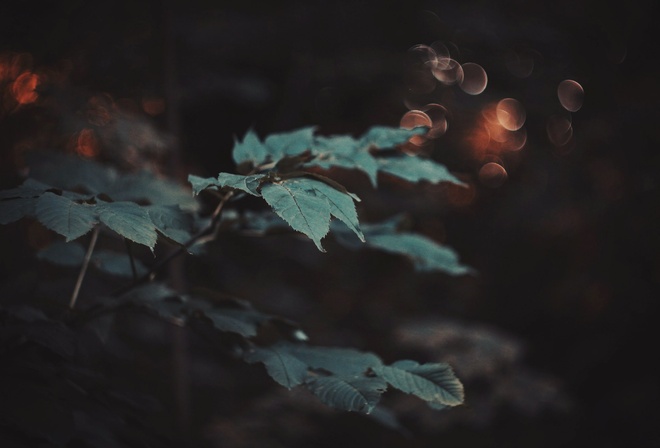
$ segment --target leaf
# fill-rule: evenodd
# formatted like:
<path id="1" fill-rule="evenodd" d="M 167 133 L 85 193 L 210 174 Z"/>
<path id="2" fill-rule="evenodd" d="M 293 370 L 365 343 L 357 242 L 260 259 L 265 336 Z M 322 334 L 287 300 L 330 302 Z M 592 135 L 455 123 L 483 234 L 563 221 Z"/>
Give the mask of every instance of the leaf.
<path id="1" fill-rule="evenodd" d="M 37 200 L 36 207 L 36 217 L 43 225 L 65 237 L 67 242 L 76 239 L 90 231 L 97 223 L 94 211 L 96 206 L 85 204 L 79 204 L 63 196 L 60 196 L 50 192 L 46 192 Z"/>
<path id="2" fill-rule="evenodd" d="M 331 214 L 341 221 L 358 236 L 361 241 L 365 241 L 364 236 L 360 228 L 357 214 L 354 203 L 354 198 L 322 182 L 315 181 L 311 183 L 312 187 L 317 194 L 325 197 L 330 205 L 330 210 Z"/>
<path id="3" fill-rule="evenodd" d="M 118 176 L 116 180 L 103 191 L 115 201 L 119 202 L 124 201 L 137 202 L 142 203 L 147 202 L 152 205 L 177 205 L 186 210 L 192 211 L 198 209 L 199 206 L 196 200 L 191 197 L 190 192 L 177 183 L 157 177 L 154 173 L 146 170 L 140 172 Z"/>
<path id="4" fill-rule="evenodd" d="M 68 190 L 73 190 L 81 188 L 90 193 L 94 194 L 107 193 L 117 180 L 119 175 L 113 168 L 99 164 L 91 160 L 49 151 L 34 151 L 27 154 L 26 160 L 30 170 L 30 176 L 39 181 L 57 188 Z"/>
<path id="5" fill-rule="evenodd" d="M 152 205 L 145 207 L 153 224 L 160 233 L 175 242 L 183 245 L 190 240 L 193 223 L 193 218 L 190 214 L 186 213 L 176 205 Z"/>
<path id="6" fill-rule="evenodd" d="M 472 272 L 471 269 L 459 263 L 458 256 L 455 251 L 450 248 L 443 246 L 424 236 L 411 233 L 398 233 L 395 234 L 367 235 L 367 245 L 376 248 L 389 252 L 404 255 L 412 260 L 416 270 L 423 271 L 432 271 L 436 270 L 445 272 L 452 275 L 459 275 Z"/>
<path id="7" fill-rule="evenodd" d="M 146 209 L 132 202 L 114 202 L 110 203 L 103 203 L 97 206 L 100 221 L 114 231 L 126 238 L 134 242 L 147 246 L 153 251 L 157 240 L 157 236 L 156 229 Z"/>
<path id="8" fill-rule="evenodd" d="M 85 255 L 85 248 L 80 244 L 76 242 L 72 242 L 68 243 L 60 241 L 56 241 L 37 253 L 37 258 L 58 265 L 72 267 L 80 266 L 83 262 Z"/>
<path id="9" fill-rule="evenodd" d="M 333 136 L 329 137 L 317 137 L 311 152 L 316 157 L 304 166 L 316 166 L 323 169 L 329 169 L 333 167 L 339 167 L 347 169 L 357 169 L 366 173 L 374 187 L 377 183 L 377 173 L 378 167 L 376 159 L 367 151 L 368 147 L 361 145 L 361 142 L 349 136 Z"/>
<path id="10" fill-rule="evenodd" d="M 374 373 L 385 380 L 394 387 L 406 393 L 413 394 L 429 402 L 449 406 L 455 406 L 463 403 L 464 399 L 463 385 L 455 376 L 450 366 L 445 363 L 429 363 L 421 365 L 415 361 L 403 360 L 394 363 L 390 366 L 379 366 L 373 369 Z"/>
<path id="11" fill-rule="evenodd" d="M 405 155 L 401 156 L 377 158 L 379 170 L 411 182 L 418 182 L 424 180 L 434 183 L 445 182 L 449 182 L 461 185 L 465 185 L 460 181 L 447 170 L 445 166 L 428 159 L 424 159 L 417 157 Z"/>
<path id="12" fill-rule="evenodd" d="M 261 196 L 257 190 L 259 186 L 260 181 L 265 175 L 250 175 L 246 176 L 227 173 L 219 173 L 217 181 L 217 185 L 220 187 L 229 187 L 235 189 L 241 190 L 253 196 Z"/>
<path id="13" fill-rule="evenodd" d="M 208 188 L 217 186 L 217 179 L 209 177 L 210 178 L 203 178 L 192 174 L 187 177 L 190 184 L 191 182 L 193 195 L 194 196 L 198 195 L 202 191 Z"/>
<path id="14" fill-rule="evenodd" d="M 91 262 L 97 269 L 105 273 L 125 278 L 133 278 L 133 273 L 129 255 L 127 254 L 106 250 L 99 250 L 94 252 Z M 137 275 L 140 276 L 146 274 L 148 270 L 139 260 L 134 259 L 135 266 Z"/>
<path id="15" fill-rule="evenodd" d="M 348 411 L 354 411 L 368 413 L 376 406 L 387 386 L 385 382 L 379 378 L 361 376 L 345 377 L 332 375 L 330 376 L 319 376 L 308 380 L 306 384 L 308 388 L 326 404 L 332 407 Z"/>
<path id="16" fill-rule="evenodd" d="M 383 126 L 373 126 L 360 138 L 361 145 L 360 146 L 369 148 L 380 149 L 392 148 L 406 142 L 415 135 L 425 134 L 428 130 L 428 127 L 416 127 L 410 130 Z"/>
<path id="17" fill-rule="evenodd" d="M 313 240 L 319 250 L 325 252 L 320 240 L 328 233 L 331 216 L 331 207 L 326 198 L 317 194 L 310 184 L 313 180 L 298 178 L 288 180 L 276 183 L 267 183 L 263 185 L 261 192 L 263 197 L 273 210 L 295 230 L 303 233 Z"/>
<path id="18" fill-rule="evenodd" d="M 309 346 L 305 344 L 282 343 L 281 350 L 284 351 L 305 363 L 310 367 L 316 369 L 323 369 L 341 376 L 350 376 L 363 374 L 374 367 L 381 366 L 382 362 L 379 357 L 372 353 L 346 348 L 321 347 Z"/>
<path id="19" fill-rule="evenodd" d="M 27 178 L 22 185 L 14 188 L 0 191 L 0 199 L 21 198 L 31 198 L 38 197 L 46 191 L 53 188 L 31 178 Z"/>
<path id="20" fill-rule="evenodd" d="M 237 139 L 235 141 L 232 154 L 235 162 L 238 165 L 245 162 L 250 162 L 255 166 L 270 160 L 269 150 L 261 141 L 253 129 L 249 129 L 243 138 L 242 142 Z"/>
<path id="21" fill-rule="evenodd" d="M 270 316 L 265 315 L 254 310 L 248 309 L 247 310 L 219 308 L 211 308 L 203 311 L 204 315 L 210 319 L 216 329 L 225 332 L 235 333 L 247 338 L 256 336 L 258 331 L 258 327 L 261 323 L 270 319 Z"/>
<path id="22" fill-rule="evenodd" d="M 281 346 L 277 343 L 269 347 L 257 347 L 252 351 L 247 353 L 244 358 L 247 362 L 252 363 L 260 362 L 264 364 L 268 373 L 276 382 L 289 389 L 303 383 L 307 375 L 308 370 L 308 366 L 285 350 L 281 350 Z"/>
<path id="23" fill-rule="evenodd" d="M 268 149 L 272 161 L 277 162 L 287 156 L 293 156 L 298 155 L 311 148 L 314 142 L 314 132 L 317 127 L 307 127 L 284 133 L 272 134 L 265 139 L 265 145 Z"/>
<path id="24" fill-rule="evenodd" d="M 29 197 L 25 198 L 19 198 L 0 201 L 0 225 L 5 225 L 19 220 L 26 216 L 34 215 L 35 211 L 35 206 L 37 202 L 36 198 Z"/>

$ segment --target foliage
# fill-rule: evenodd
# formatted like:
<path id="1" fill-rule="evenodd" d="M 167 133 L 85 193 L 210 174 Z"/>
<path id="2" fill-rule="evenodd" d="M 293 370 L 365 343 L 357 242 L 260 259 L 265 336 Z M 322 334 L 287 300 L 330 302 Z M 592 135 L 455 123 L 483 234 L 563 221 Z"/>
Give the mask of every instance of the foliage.
<path id="1" fill-rule="evenodd" d="M 222 172 L 212 179 L 189 175 L 193 197 L 178 185 L 148 172 L 124 173 L 92 161 L 50 153 L 38 153 L 29 159 L 29 176 L 20 186 L 0 192 L 0 223 L 7 224 L 30 218 L 64 238 L 38 251 L 38 259 L 64 268 L 81 268 L 70 303 L 70 313 L 48 316 L 38 309 L 7 310 L 8 329 L 37 320 L 53 330 L 47 338 L 35 332 L 29 338 L 64 357 L 74 357 L 75 335 L 82 329 L 91 329 L 103 341 L 108 325 L 120 311 L 142 311 L 179 327 L 186 327 L 216 342 L 220 349 L 251 364 L 260 363 L 275 381 L 288 389 L 304 387 L 330 407 L 369 414 L 375 409 L 388 386 L 416 396 L 438 410 L 463 403 L 463 387 L 448 364 L 435 362 L 421 364 L 407 359 L 387 365 L 375 354 L 349 348 L 323 347 L 308 344 L 304 331 L 291 320 L 259 312 L 244 300 L 177 291 L 154 279 L 175 255 L 212 241 L 220 231 L 265 235 L 274 229 L 288 228 L 309 238 L 322 253 L 326 251 L 321 242 L 330 233 L 340 244 L 350 248 L 367 247 L 409 257 L 418 271 L 440 271 L 454 276 L 471 271 L 460 263 L 454 251 L 423 236 L 403 229 L 401 216 L 378 223 L 360 223 L 357 205 L 361 198 L 328 176 L 336 169 L 356 170 L 366 175 L 375 188 L 380 176 L 394 176 L 409 182 L 461 182 L 434 160 L 408 156 L 395 150 L 412 136 L 426 132 L 426 128 L 398 129 L 376 126 L 359 136 L 316 136 L 313 127 L 272 135 L 261 141 L 252 129 L 234 145 L 233 156 L 239 174 Z M 100 294 L 93 303 L 81 303 L 75 310 L 78 290 L 90 264 L 103 274 L 131 281 L 110 294 Z M 85 439 L 77 426 L 82 417 L 63 423 L 69 430 L 61 434 L 46 428 L 36 434 L 60 446 L 75 438 Z M 245 197 L 261 198 L 270 210 L 253 211 L 230 207 Z M 210 193 L 216 202 L 214 211 L 208 216 L 193 196 Z M 164 257 L 155 250 L 159 240 L 173 249 Z M 0 420 L 21 430 L 24 422 L 5 416 Z M 109 248 L 94 249 L 99 233 Z M 135 245 L 150 249 L 139 257 L 131 248 Z M 87 249 L 79 241 L 92 231 Z M 112 433 L 112 428 L 100 430 L 100 434 Z"/>

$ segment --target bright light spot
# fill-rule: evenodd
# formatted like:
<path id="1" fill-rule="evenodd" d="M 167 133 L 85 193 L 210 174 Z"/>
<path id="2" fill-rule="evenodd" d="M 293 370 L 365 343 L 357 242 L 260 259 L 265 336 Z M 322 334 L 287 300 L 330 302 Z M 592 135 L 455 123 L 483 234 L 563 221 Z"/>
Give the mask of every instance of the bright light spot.
<path id="1" fill-rule="evenodd" d="M 461 84 L 463 80 L 464 76 L 463 68 L 456 60 L 443 58 L 436 63 L 431 69 L 433 76 L 439 81 L 446 85 Z"/>
<path id="2" fill-rule="evenodd" d="M 463 77 L 459 84 L 463 91 L 471 95 L 477 95 L 483 92 L 486 88 L 488 82 L 488 78 L 486 72 L 479 64 L 473 63 L 466 63 L 462 65 Z"/>
<path id="3" fill-rule="evenodd" d="M 427 105 L 422 109 L 430 119 L 432 123 L 431 127 L 426 136 L 430 138 L 437 138 L 445 134 L 448 128 L 447 116 L 448 112 L 444 106 L 434 103 L 432 103 Z"/>
<path id="4" fill-rule="evenodd" d="M 493 162 L 489 162 L 482 166 L 478 174 L 479 179 L 481 183 L 488 187 L 492 188 L 496 188 L 502 185 L 507 179 L 508 175 L 504 167 L 497 163 Z"/>
<path id="5" fill-rule="evenodd" d="M 571 139 L 573 134 L 573 130 L 571 122 L 569 119 L 563 116 L 555 115 L 549 117 L 546 123 L 546 129 L 549 140 L 556 146 L 559 147 L 566 145 Z"/>
<path id="6" fill-rule="evenodd" d="M 565 109 L 571 112 L 576 112 L 581 108 L 584 100 L 584 90 L 580 84 L 573 80 L 564 80 L 559 85 L 557 91 L 558 97 L 561 104 Z"/>
<path id="7" fill-rule="evenodd" d="M 17 102 L 22 105 L 33 103 L 38 99 L 38 94 L 35 90 L 39 82 L 39 76 L 30 72 L 24 72 L 16 78 L 12 86 L 12 93 Z"/>
<path id="8" fill-rule="evenodd" d="M 505 98 L 497 103 L 495 110 L 497 121 L 502 127 L 510 131 L 515 131 L 519 129 L 524 125 L 526 118 L 526 113 L 521 103 L 512 98 Z"/>
<path id="9" fill-rule="evenodd" d="M 416 127 L 423 126 L 431 128 L 433 124 L 430 118 L 425 112 L 418 110 L 411 110 L 402 117 L 400 121 L 400 127 L 406 129 L 412 129 Z M 408 142 L 415 146 L 421 146 L 427 142 L 428 138 L 424 135 L 413 135 Z M 417 153 L 418 151 L 414 150 L 411 152 Z"/>

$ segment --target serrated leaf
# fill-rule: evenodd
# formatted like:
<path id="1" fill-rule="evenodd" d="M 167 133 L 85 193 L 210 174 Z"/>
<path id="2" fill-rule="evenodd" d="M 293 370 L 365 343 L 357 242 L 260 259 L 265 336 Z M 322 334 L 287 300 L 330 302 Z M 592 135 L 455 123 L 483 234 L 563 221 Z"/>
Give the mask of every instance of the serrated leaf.
<path id="1" fill-rule="evenodd" d="M 96 250 L 91 259 L 91 264 L 101 271 L 105 273 L 125 278 L 133 278 L 133 273 L 129 255 L 107 250 Z M 139 260 L 134 259 L 136 274 L 139 276 L 146 274 L 148 270 Z"/>
<path id="2" fill-rule="evenodd" d="M 286 156 L 294 156 L 302 153 L 313 146 L 315 127 L 306 127 L 287 132 L 269 135 L 265 140 L 265 145 L 268 149 L 272 161 L 277 162 Z"/>
<path id="3" fill-rule="evenodd" d="M 193 217 L 189 214 L 185 212 L 175 205 L 154 205 L 145 207 L 154 225 L 159 232 L 171 240 L 182 245 L 189 241 L 191 237 L 191 233 L 193 225 Z"/>
<path id="4" fill-rule="evenodd" d="M 287 350 L 282 350 L 279 344 L 268 347 L 257 347 L 252 351 L 247 353 L 244 358 L 247 362 L 252 363 L 260 362 L 264 364 L 268 373 L 276 382 L 289 389 L 303 383 L 307 375 L 308 365 L 293 356 Z"/>
<path id="5" fill-rule="evenodd" d="M 19 220 L 26 216 L 31 216 L 35 214 L 35 206 L 38 199 L 31 197 L 21 198 L 3 200 L 0 201 L 0 225 L 5 225 Z"/>
<path id="6" fill-rule="evenodd" d="M 358 236 L 361 241 L 365 241 L 364 236 L 360 228 L 357 214 L 354 202 L 354 198 L 322 182 L 314 181 L 311 185 L 318 195 L 324 196 L 330 205 L 330 210 L 331 214 L 341 221 Z"/>
<path id="7" fill-rule="evenodd" d="M 386 389 L 386 383 L 379 378 L 375 377 L 355 376 L 349 377 L 330 375 L 332 376 L 320 376 L 309 379 L 306 384 L 309 389 L 326 404 L 332 407 L 343 410 L 370 413 L 379 401 L 382 394 Z"/>
<path id="8" fill-rule="evenodd" d="M 310 346 L 303 344 L 286 344 L 282 343 L 281 350 L 286 352 L 305 363 L 312 368 L 326 370 L 340 376 L 350 376 L 363 374 L 372 368 L 383 364 L 379 357 L 372 353 L 346 348 L 322 347 Z"/>
<path id="9" fill-rule="evenodd" d="M 319 250 L 325 252 L 320 240 L 328 233 L 331 216 L 331 206 L 325 197 L 317 194 L 310 184 L 312 180 L 300 178 L 296 178 L 276 183 L 267 183 L 263 185 L 261 192 L 263 197 L 273 210 L 295 230 L 303 233 L 313 240 Z"/>
<path id="10" fill-rule="evenodd" d="M 464 399 L 463 385 L 455 376 L 450 366 L 445 363 L 429 363 L 421 365 L 415 361 L 403 360 L 394 363 L 390 366 L 380 366 L 373 369 L 374 373 L 385 380 L 394 387 L 406 393 L 415 395 L 428 402 L 449 406 L 455 406 L 463 403 Z"/>
<path id="11" fill-rule="evenodd" d="M 333 136 L 329 137 L 316 137 L 312 153 L 316 157 L 304 166 L 316 166 L 323 169 L 329 169 L 333 167 L 338 167 L 348 169 L 357 169 L 365 172 L 374 186 L 377 184 L 377 173 L 378 167 L 376 159 L 369 153 L 366 147 L 361 146 L 361 142 L 349 136 Z"/>
<path id="12" fill-rule="evenodd" d="M 85 248 L 80 244 L 76 242 L 68 242 L 57 241 L 37 252 L 37 258 L 58 265 L 72 267 L 80 266 L 83 262 L 85 255 Z"/>
<path id="13" fill-rule="evenodd" d="M 99 218 L 101 222 L 120 235 L 132 241 L 146 246 L 153 250 L 157 240 L 157 236 L 156 229 L 146 209 L 132 202 L 114 202 L 110 203 L 103 203 L 97 206 Z"/>
<path id="14" fill-rule="evenodd" d="M 19 198 L 32 198 L 37 197 L 53 187 L 51 187 L 31 178 L 27 178 L 20 186 L 10 189 L 0 191 L 0 199 Z"/>
<path id="15" fill-rule="evenodd" d="M 220 187 L 228 187 L 240 190 L 254 196 L 261 196 L 257 190 L 259 186 L 260 181 L 265 175 L 250 175 L 246 176 L 227 173 L 219 173 L 217 181 L 217 185 Z"/>
<path id="16" fill-rule="evenodd" d="M 429 129 L 426 127 L 417 127 L 409 130 L 407 129 L 397 128 L 382 126 L 374 126 L 364 133 L 360 141 L 362 147 L 381 149 L 392 148 L 406 142 L 415 135 L 425 134 Z"/>
<path id="17" fill-rule="evenodd" d="M 57 195 L 50 192 L 46 192 L 36 201 L 36 217 L 43 225 L 65 237 L 67 242 L 76 239 L 90 231 L 97 224 L 95 213 L 95 206 L 86 204 L 79 204 L 66 197 Z"/>
<path id="18" fill-rule="evenodd" d="M 379 234 L 371 235 L 367 233 L 366 241 L 368 246 L 380 249 L 389 252 L 406 256 L 412 260 L 416 270 L 423 271 L 430 271 L 439 270 L 454 275 L 459 275 L 471 272 L 472 270 L 464 265 L 460 264 L 457 253 L 450 248 L 443 246 L 424 236 L 416 234 L 403 232 L 392 234 Z"/>
<path id="19" fill-rule="evenodd" d="M 378 158 L 378 169 L 384 172 L 411 182 L 428 181 L 432 183 L 447 182 L 463 185 L 463 183 L 450 173 L 445 166 L 428 159 L 423 159 L 418 157 L 402 155 L 403 156 L 388 157 Z"/>
<path id="20" fill-rule="evenodd" d="M 270 156 L 268 148 L 263 144 L 253 129 L 249 129 L 244 136 L 242 142 L 235 138 L 235 141 L 232 153 L 234 161 L 238 165 L 245 162 L 252 162 L 255 166 L 260 164 L 269 160 Z"/>
<path id="21" fill-rule="evenodd" d="M 208 188 L 217 186 L 217 179 L 209 177 L 210 178 L 204 178 L 194 175 L 189 175 L 188 178 L 189 183 L 191 183 L 193 196 L 197 195 L 202 191 Z"/>

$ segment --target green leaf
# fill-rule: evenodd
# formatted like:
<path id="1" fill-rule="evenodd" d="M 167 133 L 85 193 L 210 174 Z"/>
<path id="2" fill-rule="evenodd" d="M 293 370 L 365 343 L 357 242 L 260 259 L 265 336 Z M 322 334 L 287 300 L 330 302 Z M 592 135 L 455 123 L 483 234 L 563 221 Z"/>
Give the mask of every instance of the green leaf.
<path id="1" fill-rule="evenodd" d="M 374 367 L 381 366 L 382 362 L 379 357 L 372 353 L 346 348 L 322 347 L 309 346 L 305 344 L 282 343 L 281 350 L 295 357 L 314 369 L 323 369 L 338 375 L 346 377 L 363 374 Z"/>
<path id="2" fill-rule="evenodd" d="M 0 201 L 0 225 L 10 224 L 11 223 L 19 220 L 26 216 L 31 216 L 35 214 L 35 206 L 37 202 L 37 198 L 28 197 L 26 198 L 19 198 Z"/>
<path id="3" fill-rule="evenodd" d="M 92 205 L 77 203 L 68 198 L 50 192 L 46 192 L 37 200 L 36 207 L 36 217 L 43 225 L 65 237 L 67 242 L 76 239 L 90 231 L 97 223 L 94 211 L 96 207 Z"/>
<path id="4" fill-rule="evenodd" d="M 415 361 L 403 360 L 394 363 L 390 366 L 379 366 L 373 369 L 374 373 L 385 380 L 394 387 L 406 393 L 413 394 L 428 402 L 449 406 L 455 406 L 463 403 L 464 399 L 463 385 L 455 376 L 450 366 L 445 363 L 429 363 L 421 365 Z"/>
<path id="5" fill-rule="evenodd" d="M 94 254 L 91 259 L 91 264 L 101 271 L 105 273 L 125 278 L 132 278 L 133 274 L 129 254 L 122 253 L 106 250 L 99 250 L 94 252 Z M 138 276 L 144 275 L 148 272 L 147 268 L 138 260 L 134 258 L 135 269 Z"/>
<path id="6" fill-rule="evenodd" d="M 85 248 L 80 244 L 76 242 L 68 242 L 56 241 L 37 253 L 37 258 L 58 265 L 72 267 L 80 266 L 83 262 L 85 255 Z"/>
<path id="7" fill-rule="evenodd" d="M 256 166 L 269 160 L 270 156 L 268 148 L 262 143 L 256 133 L 253 129 L 249 129 L 243 138 L 242 142 L 237 139 L 235 139 L 233 150 L 233 158 L 236 164 L 238 165 L 245 162 L 250 162 Z"/>
<path id="8" fill-rule="evenodd" d="M 309 183 L 319 196 L 325 197 L 330 205 L 330 210 L 331 214 L 341 221 L 358 236 L 361 241 L 365 241 L 364 236 L 360 228 L 354 202 L 354 197 L 340 191 L 323 182 L 315 181 Z M 355 198 L 360 199 L 355 196 Z"/>
<path id="9" fill-rule="evenodd" d="M 320 376 L 309 379 L 306 384 L 309 389 L 326 404 L 332 407 L 343 410 L 370 413 L 378 403 L 382 394 L 386 389 L 387 385 L 384 381 L 376 377 L 354 376 L 350 377 L 330 375 L 332 376 Z"/>
<path id="10" fill-rule="evenodd" d="M 34 198 L 39 196 L 48 190 L 53 188 L 31 178 L 27 178 L 22 185 L 15 188 L 0 191 L 0 199 L 21 198 Z"/>
<path id="11" fill-rule="evenodd" d="M 316 181 L 300 178 L 295 178 L 289 180 L 273 183 L 264 184 L 261 191 L 263 197 L 273 210 L 295 230 L 303 233 L 313 240 L 319 250 L 325 252 L 320 240 L 328 233 L 331 216 L 331 207 L 325 196 L 318 195 L 311 184 Z"/>
<path id="12" fill-rule="evenodd" d="M 110 203 L 103 203 L 97 206 L 99 218 L 101 222 L 120 235 L 134 242 L 147 246 L 153 251 L 157 240 L 157 236 L 156 229 L 146 209 L 132 202 L 114 202 Z"/>
<path id="13" fill-rule="evenodd" d="M 361 145 L 360 146 L 369 148 L 380 149 L 392 148 L 406 142 L 415 135 L 424 134 L 428 131 L 428 127 L 417 127 L 409 130 L 405 129 L 382 126 L 373 126 L 360 138 Z"/>
<path id="14" fill-rule="evenodd" d="M 217 179 L 209 177 L 210 178 L 204 178 L 194 175 L 189 175 L 188 178 L 189 183 L 191 183 L 192 187 L 193 196 L 197 195 L 202 191 L 208 188 L 212 187 L 216 187 L 217 183 Z"/>
<path id="15" fill-rule="evenodd" d="M 329 169 L 334 167 L 338 167 L 348 169 L 357 169 L 365 172 L 375 187 L 377 183 L 377 173 L 378 167 L 376 159 L 368 152 L 368 147 L 361 144 L 361 142 L 349 136 L 332 136 L 328 137 L 317 137 L 312 148 L 312 154 L 316 157 L 312 160 L 304 165 L 307 166 L 316 166 L 323 169 Z"/>
<path id="16" fill-rule="evenodd" d="M 450 173 L 445 166 L 428 159 L 424 159 L 413 156 L 402 155 L 400 156 L 377 158 L 379 170 L 411 182 L 428 181 L 432 183 L 447 182 L 463 185 L 463 183 Z"/>
<path id="17" fill-rule="evenodd" d="M 247 362 L 252 363 L 260 362 L 264 364 L 268 373 L 276 382 L 289 389 L 303 383 L 307 375 L 308 367 L 306 364 L 290 354 L 286 349 L 282 350 L 281 344 L 275 344 L 269 347 L 255 347 L 253 351 L 247 353 L 244 358 Z"/>
<path id="18" fill-rule="evenodd" d="M 272 134 L 265 139 L 265 145 L 268 149 L 272 161 L 277 162 L 287 156 L 296 156 L 311 148 L 314 142 L 314 135 L 315 127 L 307 127 L 284 133 Z"/>
<path id="19" fill-rule="evenodd" d="M 367 245 L 376 248 L 389 252 L 404 255 L 412 260 L 416 270 L 423 271 L 432 271 L 436 270 L 445 272 L 454 275 L 459 275 L 469 273 L 473 270 L 459 263 L 458 254 L 450 248 L 443 246 L 424 236 L 411 233 L 398 233 L 394 234 L 367 235 Z"/>
<path id="20" fill-rule="evenodd" d="M 260 181 L 265 175 L 250 175 L 246 176 L 227 173 L 219 173 L 217 181 L 218 187 L 228 187 L 240 190 L 254 196 L 261 196 L 257 190 L 259 186 Z"/>
<path id="21" fill-rule="evenodd" d="M 177 205 L 186 210 L 192 211 L 198 209 L 198 204 L 196 200 L 191 197 L 190 192 L 177 183 L 157 177 L 154 173 L 144 170 L 137 173 L 123 175 L 119 175 L 117 179 L 102 192 L 108 195 L 115 201 L 119 202 L 124 201 L 137 202 L 142 203 L 147 202 L 152 205 Z"/>
<path id="22" fill-rule="evenodd" d="M 184 212 L 176 205 L 153 205 L 145 207 L 154 225 L 159 232 L 166 237 L 171 240 L 182 245 L 189 241 L 191 237 L 191 233 L 193 226 L 193 217 L 189 214 Z"/>

